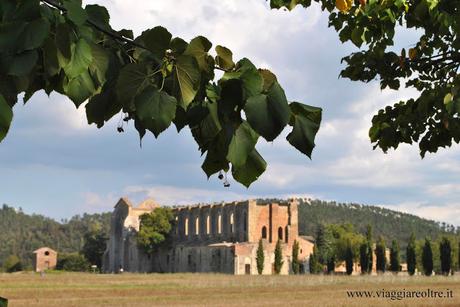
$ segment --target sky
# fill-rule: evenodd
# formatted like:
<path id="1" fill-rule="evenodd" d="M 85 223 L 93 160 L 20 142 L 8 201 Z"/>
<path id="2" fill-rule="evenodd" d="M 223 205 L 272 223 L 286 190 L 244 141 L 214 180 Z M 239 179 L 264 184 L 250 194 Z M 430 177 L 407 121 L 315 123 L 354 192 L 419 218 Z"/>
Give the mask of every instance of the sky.
<path id="1" fill-rule="evenodd" d="M 366 84 L 338 78 L 342 65 L 341 58 L 358 49 L 350 44 L 341 44 L 335 31 L 327 27 L 327 15 L 316 6 L 306 9 L 299 7 L 292 12 L 270 10 L 265 0 L 138 0 L 134 1 L 118 0 L 92 1 L 83 2 L 105 5 L 111 15 L 111 23 L 115 29 L 130 28 L 138 35 L 144 30 L 159 25 L 165 26 L 173 35 L 189 40 L 203 34 L 216 45 L 225 45 L 233 51 L 235 60 L 246 57 L 259 67 L 273 70 L 290 100 L 323 107 L 323 120 L 311 161 L 286 142 L 287 129 L 273 142 L 259 141 L 257 147 L 268 164 L 267 171 L 248 189 L 230 179 L 231 187 L 225 188 L 215 176 L 208 180 L 201 168 L 202 160 L 196 144 L 187 128 L 178 134 L 173 126 L 156 140 L 151 134 L 145 137 L 141 149 L 137 133 L 132 125 L 121 135 L 115 131 L 121 115 L 116 116 L 101 129 L 86 123 L 84 105 L 77 109 L 70 100 L 56 93 L 48 97 L 42 92 L 37 93 L 25 106 L 18 102 L 14 109 L 14 119 L 8 136 L 0 145 L 0 202 L 22 209 L 27 213 L 38 213 L 57 219 L 68 218 L 76 214 L 110 211 L 120 197 L 125 196 L 137 202 L 151 197 L 161 204 L 190 204 L 204 202 L 243 200 L 258 197 L 286 197 L 297 196 L 381 206 L 460 226 L 460 150 L 458 146 L 421 158 L 417 146 L 406 145 L 385 154 L 379 150 L 373 150 L 368 135 L 372 117 L 379 109 L 417 94 L 411 90 L 381 91 L 377 81 Z M 418 34 L 398 29 L 395 49 L 409 46 L 415 42 Z"/>

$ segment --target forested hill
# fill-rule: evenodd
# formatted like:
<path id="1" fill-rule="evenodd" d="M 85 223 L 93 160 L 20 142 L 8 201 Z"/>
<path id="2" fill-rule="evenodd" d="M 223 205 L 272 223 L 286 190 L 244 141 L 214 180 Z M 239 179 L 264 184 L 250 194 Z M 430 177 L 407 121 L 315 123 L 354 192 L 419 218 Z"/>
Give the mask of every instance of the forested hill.
<path id="1" fill-rule="evenodd" d="M 74 216 L 69 220 L 65 220 L 60 223 L 52 219 L 39 215 L 29 215 L 22 212 L 23 211 L 4 205 L 0 209 L 0 267 L 5 259 L 11 255 L 17 255 L 26 267 L 31 265 L 32 252 L 40 247 L 47 246 L 61 252 L 76 252 L 80 251 L 83 245 L 84 234 L 95 227 L 100 228 L 104 233 L 108 233 L 111 213 L 95 214 L 86 214 Z"/>
<path id="2" fill-rule="evenodd" d="M 299 199 L 299 233 L 307 235 L 314 235 L 318 224 L 340 224 L 349 223 L 353 225 L 355 230 L 363 234 L 367 225 L 370 224 L 373 229 L 374 239 L 380 235 L 389 241 L 395 239 L 405 245 L 412 231 L 418 239 L 422 239 L 428 236 L 434 239 L 443 233 L 460 234 L 460 227 L 455 228 L 455 226 L 421 218 L 417 216 L 386 209 L 381 207 L 355 204 L 348 204 L 315 200 Z"/>

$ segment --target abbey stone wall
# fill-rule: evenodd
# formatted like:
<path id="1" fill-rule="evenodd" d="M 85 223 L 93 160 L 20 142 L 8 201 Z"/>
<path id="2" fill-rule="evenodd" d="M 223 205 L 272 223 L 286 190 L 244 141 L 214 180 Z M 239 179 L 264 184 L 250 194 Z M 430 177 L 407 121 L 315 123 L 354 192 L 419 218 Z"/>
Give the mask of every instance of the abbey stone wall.
<path id="1" fill-rule="evenodd" d="M 147 255 L 138 248 L 135 239 L 135 234 L 139 228 L 139 216 L 153 210 L 158 206 L 151 201 L 142 203 L 139 208 L 134 208 L 127 199 L 121 199 L 115 207 L 112 217 L 111 234 L 106 253 L 104 255 L 104 272 L 130 271 L 135 272 L 217 272 L 233 274 L 257 274 L 256 263 L 256 253 L 259 240 L 262 239 L 265 256 L 264 274 L 272 274 L 273 269 L 275 244 L 279 239 L 282 243 L 284 262 L 281 274 L 288 274 L 290 269 L 290 259 L 294 240 L 300 241 L 300 259 L 305 262 L 312 251 L 313 243 L 298 236 L 298 226 L 297 203 L 293 201 L 285 203 L 258 203 L 253 200 L 220 204 L 181 207 L 173 209 L 175 217 L 175 226 L 172 232 L 172 241 L 171 248 L 161 250 L 153 255 Z"/>

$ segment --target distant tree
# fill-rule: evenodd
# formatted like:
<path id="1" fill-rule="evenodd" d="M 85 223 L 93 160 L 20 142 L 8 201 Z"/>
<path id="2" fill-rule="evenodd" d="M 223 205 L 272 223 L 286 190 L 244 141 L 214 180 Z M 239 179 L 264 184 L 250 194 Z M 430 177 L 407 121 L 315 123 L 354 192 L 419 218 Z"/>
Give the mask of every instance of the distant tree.
<path id="1" fill-rule="evenodd" d="M 422 253 L 422 262 L 424 273 L 427 277 L 428 276 L 432 275 L 433 271 L 433 253 L 430 239 L 426 237 Z"/>
<path id="2" fill-rule="evenodd" d="M 3 267 L 4 271 L 10 273 L 20 271 L 22 270 L 22 266 L 21 261 L 19 257 L 15 255 L 11 255 L 7 257 L 3 264 Z"/>
<path id="3" fill-rule="evenodd" d="M 366 272 L 370 274 L 372 272 L 373 262 L 373 252 L 372 247 L 373 243 L 372 236 L 372 227 L 369 223 L 367 226 L 366 236 L 367 250 L 367 270 Z"/>
<path id="4" fill-rule="evenodd" d="M 458 251 L 457 249 L 458 255 L 457 264 L 457 268 L 460 272 L 460 239 L 458 245 Z M 457 228 L 458 233 L 460 231 L 458 231 L 459 229 L 458 228 L 460 228 L 460 227 Z M 460 233 L 459 234 L 460 236 Z"/>
<path id="5" fill-rule="evenodd" d="M 399 272 L 400 270 L 400 248 L 398 243 L 395 239 L 394 241 L 393 239 L 390 251 L 390 270 L 395 273 Z"/>
<path id="6" fill-rule="evenodd" d="M 386 269 L 386 261 L 387 263 L 386 254 L 386 246 L 383 237 L 379 237 L 379 240 L 377 241 L 375 254 L 376 252 L 376 268 L 378 272 L 380 272 L 384 273 Z"/>
<path id="7" fill-rule="evenodd" d="M 282 266 L 284 262 L 283 259 L 281 243 L 281 240 L 278 240 L 275 249 L 274 254 L 275 258 L 274 263 L 274 268 L 275 274 L 279 274 L 281 271 Z"/>
<path id="8" fill-rule="evenodd" d="M 327 273 L 329 274 L 334 273 L 335 269 L 335 257 L 334 255 L 330 255 L 327 261 Z"/>
<path id="9" fill-rule="evenodd" d="M 90 267 L 90 263 L 88 261 L 83 255 L 76 253 L 70 253 L 68 254 L 62 253 L 58 255 L 58 259 L 56 269 L 65 271 L 80 272 L 84 272 L 88 271 Z"/>
<path id="10" fill-rule="evenodd" d="M 102 256 L 105 251 L 108 238 L 101 230 L 99 227 L 97 227 L 87 232 L 84 236 L 84 244 L 82 249 L 82 253 L 85 257 L 92 265 L 96 265 L 100 269 L 102 265 Z"/>
<path id="11" fill-rule="evenodd" d="M 329 260 L 333 255 L 333 239 L 331 231 L 323 224 L 321 222 L 317 227 L 315 239 L 315 244 L 317 248 L 318 261 L 323 265 L 327 265 Z"/>
<path id="12" fill-rule="evenodd" d="M 353 249 L 350 241 L 348 245 L 347 244 L 346 255 L 345 263 L 346 265 L 346 271 L 347 275 L 351 275 L 353 271 L 353 257 L 354 259 Z"/>
<path id="13" fill-rule="evenodd" d="M 407 268 L 409 275 L 413 275 L 415 274 L 416 264 L 416 240 L 415 235 L 413 232 L 410 237 L 408 245 L 406 249 L 407 267 Z"/>
<path id="14" fill-rule="evenodd" d="M 367 247 L 367 243 L 365 242 L 360 245 L 360 259 L 361 273 L 364 274 L 368 273 L 367 269 L 368 267 Z"/>
<path id="15" fill-rule="evenodd" d="M 452 252 L 451 243 L 448 237 L 443 237 L 441 240 L 439 247 L 440 251 L 441 270 L 442 274 L 447 275 L 450 273 L 452 264 Z"/>
<path id="16" fill-rule="evenodd" d="M 299 251 L 299 242 L 296 240 L 295 240 L 292 247 L 292 270 L 294 274 L 299 274 L 300 272 L 300 262 L 298 257 Z"/>
<path id="17" fill-rule="evenodd" d="M 257 269 L 259 275 L 262 274 L 264 267 L 264 261 L 265 261 L 263 244 L 262 239 L 260 239 L 258 245 L 257 253 L 256 257 Z"/>
<path id="18" fill-rule="evenodd" d="M 137 234 L 137 240 L 138 244 L 146 253 L 151 254 L 157 250 L 161 245 L 168 243 L 168 236 L 172 228 L 172 224 L 174 220 L 174 218 L 171 208 L 160 207 L 155 209 L 150 213 L 144 214 L 140 216 L 140 226 L 139 231 Z"/>
<path id="19" fill-rule="evenodd" d="M 317 253 L 316 246 L 313 247 L 313 252 L 309 257 L 309 269 L 311 274 L 317 274 L 322 272 L 322 266 L 319 262 Z"/>
<path id="20" fill-rule="evenodd" d="M 363 274 L 368 273 L 368 274 L 372 272 L 373 259 L 372 240 L 372 229 L 371 225 L 367 224 L 366 237 L 366 241 L 360 245 L 360 257 L 361 273 Z"/>

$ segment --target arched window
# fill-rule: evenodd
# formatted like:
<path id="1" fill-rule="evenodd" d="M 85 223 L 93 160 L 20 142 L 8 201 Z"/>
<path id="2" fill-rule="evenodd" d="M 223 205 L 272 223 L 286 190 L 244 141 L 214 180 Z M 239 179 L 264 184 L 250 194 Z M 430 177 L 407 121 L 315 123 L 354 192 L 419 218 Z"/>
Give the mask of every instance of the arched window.
<path id="1" fill-rule="evenodd" d="M 234 215 L 235 214 L 231 213 L 230 218 L 230 233 L 233 233 L 234 231 Z"/>
<path id="2" fill-rule="evenodd" d="M 189 220 L 186 216 L 184 223 L 184 230 L 185 236 L 188 236 L 189 232 Z"/>
<path id="3" fill-rule="evenodd" d="M 199 217 L 196 217 L 195 222 L 195 235 L 198 235 L 199 233 Z"/>
<path id="4" fill-rule="evenodd" d="M 218 217 L 217 230 L 218 234 L 221 234 L 222 232 L 222 217 L 220 213 L 219 212 Z"/>
<path id="5" fill-rule="evenodd" d="M 283 239 L 283 229 L 284 228 L 280 227 L 278 229 L 278 239 L 282 241 Z"/>
<path id="6" fill-rule="evenodd" d="M 176 216 L 175 219 L 175 233 L 177 236 L 179 232 L 178 217 L 178 216 Z"/>
<path id="7" fill-rule="evenodd" d="M 262 229 L 262 239 L 266 239 L 267 237 L 267 230 L 266 226 L 263 226 Z"/>
<path id="8" fill-rule="evenodd" d="M 208 215 L 206 221 L 206 234 L 209 235 L 210 233 L 210 215 Z"/>
<path id="9" fill-rule="evenodd" d="M 285 242 L 288 243 L 289 237 L 289 233 L 288 226 L 286 226 L 285 229 Z"/>

